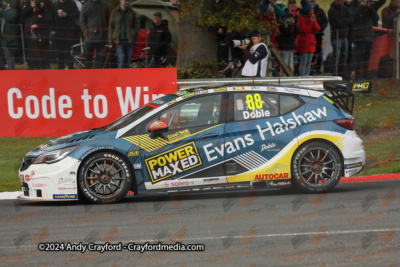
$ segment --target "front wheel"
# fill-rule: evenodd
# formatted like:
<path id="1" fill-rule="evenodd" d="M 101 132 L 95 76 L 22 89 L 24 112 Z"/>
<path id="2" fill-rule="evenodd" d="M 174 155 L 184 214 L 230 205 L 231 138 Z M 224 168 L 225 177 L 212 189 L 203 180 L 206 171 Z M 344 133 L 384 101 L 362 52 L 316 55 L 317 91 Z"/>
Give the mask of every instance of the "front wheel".
<path id="1" fill-rule="evenodd" d="M 301 147 L 294 155 L 292 162 L 292 182 L 306 192 L 317 193 L 325 192 L 329 191 L 335 187 L 339 181 L 343 172 L 343 164 L 338 151 L 331 145 L 320 142 L 311 142 Z"/>
<path id="2" fill-rule="evenodd" d="M 117 202 L 126 196 L 131 186 L 133 173 L 131 173 L 129 166 L 123 158 L 117 154 L 110 152 L 99 152 L 88 157 L 83 163 L 82 167 L 79 172 L 78 181 L 80 191 L 85 198 L 91 202 L 100 204 L 103 203 L 110 203 Z"/>

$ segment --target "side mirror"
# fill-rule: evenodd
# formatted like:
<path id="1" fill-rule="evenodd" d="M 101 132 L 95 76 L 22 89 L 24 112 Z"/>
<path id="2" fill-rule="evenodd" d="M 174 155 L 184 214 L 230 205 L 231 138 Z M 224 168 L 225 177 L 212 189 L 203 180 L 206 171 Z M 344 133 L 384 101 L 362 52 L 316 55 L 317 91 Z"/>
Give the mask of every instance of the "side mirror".
<path id="1" fill-rule="evenodd" d="M 150 125 L 148 130 L 150 138 L 153 139 L 154 139 L 161 135 L 162 137 L 162 132 L 167 132 L 168 130 L 168 125 L 163 121 L 159 120 L 154 122 Z"/>

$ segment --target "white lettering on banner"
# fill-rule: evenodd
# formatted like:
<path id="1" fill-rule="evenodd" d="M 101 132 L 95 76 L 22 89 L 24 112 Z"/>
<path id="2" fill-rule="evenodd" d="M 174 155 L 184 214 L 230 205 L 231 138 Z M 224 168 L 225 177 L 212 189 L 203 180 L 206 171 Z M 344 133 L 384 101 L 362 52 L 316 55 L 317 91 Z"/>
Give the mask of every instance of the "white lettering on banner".
<path id="1" fill-rule="evenodd" d="M 38 99 L 34 96 L 28 96 L 26 99 L 25 103 L 26 109 L 26 113 L 29 118 L 34 119 L 38 118 L 40 112 L 39 107 L 39 103 Z M 31 102 L 33 102 L 33 109 L 31 106 Z"/>
<path id="2" fill-rule="evenodd" d="M 44 95 L 41 99 L 41 104 L 38 97 L 31 95 L 27 96 L 25 100 L 25 111 L 28 118 L 32 119 L 36 119 L 40 116 L 40 112 L 42 109 L 42 114 L 45 119 L 57 118 L 56 109 L 57 111 L 55 97 L 54 88 L 49 88 L 49 95 Z M 14 119 L 18 119 L 22 117 L 24 113 L 24 107 L 15 107 L 14 99 L 23 99 L 21 91 L 17 88 L 10 88 L 7 94 L 8 108 L 10 117 Z M 58 100 L 58 110 L 61 117 L 65 119 L 72 117 L 72 110 L 66 110 L 68 109 L 72 109 L 72 101 L 70 97 L 66 95 L 61 95 Z M 49 112 L 48 106 L 50 106 L 50 110 Z"/>
<path id="3" fill-rule="evenodd" d="M 135 96 L 134 98 L 133 96 L 131 87 L 126 87 L 125 92 L 125 97 L 124 95 L 121 87 L 116 87 L 117 93 L 122 115 L 125 115 L 131 111 L 137 109 L 139 106 L 141 95 L 141 93 L 142 87 L 136 87 Z M 149 95 L 147 94 L 143 94 L 143 103 L 146 104 L 150 102 L 149 99 Z M 164 94 L 152 94 L 152 101 L 164 96 Z M 142 88 L 144 92 L 148 92 L 149 91 L 147 86 L 146 86 Z"/>
<path id="4" fill-rule="evenodd" d="M 43 117 L 47 119 L 54 118 L 56 118 L 55 103 L 55 99 L 54 88 L 50 88 L 49 90 L 50 92 L 50 96 L 44 95 L 42 98 L 42 109 Z M 48 112 L 47 107 L 48 106 L 47 102 L 49 102 L 50 108 L 50 113 Z"/>
<path id="5" fill-rule="evenodd" d="M 71 109 L 72 107 L 72 101 L 70 97 L 66 95 L 61 95 L 58 101 L 59 109 L 60 116 L 65 119 L 67 119 L 71 117 L 72 115 L 72 110 L 69 110 L 66 112 L 63 110 L 69 108 Z M 65 104 L 64 102 L 65 99 Z"/>
<path id="6" fill-rule="evenodd" d="M 81 98 L 84 102 L 84 109 L 85 117 L 88 118 L 93 118 L 93 116 L 90 112 L 89 103 L 90 98 L 91 100 L 91 95 L 88 94 L 89 89 L 84 89 L 83 92 L 83 96 L 82 94 Z"/>
<path id="7" fill-rule="evenodd" d="M 17 111 L 15 114 L 14 109 L 14 105 L 13 96 L 15 93 L 16 97 L 17 98 L 22 99 L 22 95 L 20 90 L 16 88 L 12 88 L 8 91 L 7 95 L 8 105 L 8 109 L 10 117 L 14 119 L 18 119 L 22 117 L 23 113 L 23 108 L 19 107 L 18 106 Z"/>
<path id="8" fill-rule="evenodd" d="M 97 95 L 94 99 L 94 112 L 96 116 L 96 117 L 100 118 L 104 118 L 106 117 L 108 113 L 108 109 L 107 100 L 105 96 L 103 95 Z M 102 107 L 103 113 L 100 113 L 99 108 L 99 103 L 100 99 L 102 103 Z"/>

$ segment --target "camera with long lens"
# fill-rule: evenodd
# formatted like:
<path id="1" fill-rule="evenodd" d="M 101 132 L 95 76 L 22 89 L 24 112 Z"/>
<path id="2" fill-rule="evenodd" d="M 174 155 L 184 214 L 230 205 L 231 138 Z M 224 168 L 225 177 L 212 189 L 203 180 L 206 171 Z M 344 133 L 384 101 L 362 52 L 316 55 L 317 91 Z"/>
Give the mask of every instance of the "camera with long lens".
<path id="1" fill-rule="evenodd" d="M 247 46 L 250 42 L 250 40 L 248 39 L 238 39 L 236 40 L 232 40 L 229 42 L 229 46 L 232 47 Z"/>

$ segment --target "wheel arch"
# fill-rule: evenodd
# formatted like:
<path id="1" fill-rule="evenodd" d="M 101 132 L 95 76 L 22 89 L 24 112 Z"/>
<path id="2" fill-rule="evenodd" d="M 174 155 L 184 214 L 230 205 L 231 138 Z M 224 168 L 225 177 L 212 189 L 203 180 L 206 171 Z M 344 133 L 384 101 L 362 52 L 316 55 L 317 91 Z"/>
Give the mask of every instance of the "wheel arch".
<path id="1" fill-rule="evenodd" d="M 133 179 L 130 191 L 133 191 L 135 196 L 138 194 L 138 187 L 136 178 L 133 167 L 130 161 L 127 156 L 116 150 L 106 149 L 101 149 L 92 152 L 85 157 L 81 162 L 78 168 L 77 176 L 78 175 L 79 175 L 84 162 L 92 155 L 94 154 L 108 152 L 117 154 L 122 158 L 128 163 L 128 167 L 132 174 L 132 179 Z M 81 191 L 80 193 L 78 189 L 78 194 L 81 194 Z M 78 181 L 78 176 L 77 179 Z"/>
<path id="2" fill-rule="evenodd" d="M 321 142 L 332 146 L 338 153 L 341 159 L 341 161 L 344 167 L 344 158 L 344 157 L 341 150 L 333 143 L 331 141 L 321 138 L 312 138 L 314 139 L 310 139 L 300 144 L 291 156 L 291 160 L 290 162 L 292 165 L 294 155 L 296 154 L 298 150 L 299 150 L 304 146 L 310 143 L 317 142 Z M 344 176 L 344 169 L 343 167 L 343 171 L 342 176 Z M 293 171 L 292 169 L 291 171 Z"/>

